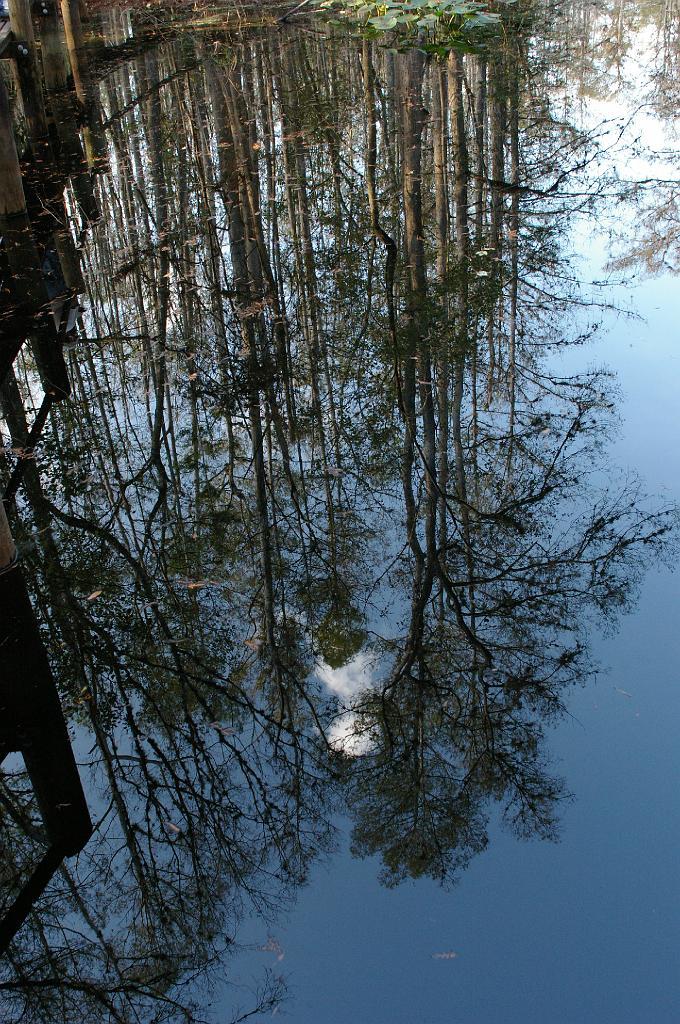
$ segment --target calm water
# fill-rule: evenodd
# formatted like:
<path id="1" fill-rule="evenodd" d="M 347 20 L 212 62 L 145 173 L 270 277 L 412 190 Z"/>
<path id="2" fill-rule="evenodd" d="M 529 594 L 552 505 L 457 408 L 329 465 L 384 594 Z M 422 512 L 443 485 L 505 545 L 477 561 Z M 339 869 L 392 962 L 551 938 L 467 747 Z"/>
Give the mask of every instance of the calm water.
<path id="1" fill-rule="evenodd" d="M 61 115 L 51 137 L 65 183 L 69 236 L 83 275 L 79 318 L 64 347 L 73 395 L 54 405 L 7 514 L 66 719 L 94 831 L 81 853 L 64 859 L 2 960 L 0 1021 L 225 1021 L 285 1015 L 301 1024 L 520 1024 L 671 1024 L 680 1019 L 679 730 L 676 534 L 679 469 L 677 418 L 677 5 L 574 4 L 515 10 L 500 34 L 438 60 L 308 18 L 274 28 L 156 27 L 119 10 L 99 16 L 85 71 L 81 130 Z M 5 911 L 50 843 L 50 824 L 23 764 L 43 756 L 34 749 L 4 760 L 0 797 Z M 25 448 L 44 390 L 28 347 L 0 386 L 5 481 Z M 27 174 L 26 195 L 41 260 L 54 249 L 40 179 Z"/>

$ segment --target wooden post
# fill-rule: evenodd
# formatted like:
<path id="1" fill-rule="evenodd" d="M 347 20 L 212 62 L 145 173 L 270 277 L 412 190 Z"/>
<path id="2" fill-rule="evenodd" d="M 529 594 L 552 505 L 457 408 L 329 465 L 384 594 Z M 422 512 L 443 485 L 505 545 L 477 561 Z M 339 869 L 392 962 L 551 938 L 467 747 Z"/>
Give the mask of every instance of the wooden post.
<path id="1" fill-rule="evenodd" d="M 29 135 L 37 157 L 42 155 L 40 149 L 48 144 L 48 128 L 42 89 L 30 4 L 29 0 L 8 0 L 10 27 L 15 36 L 16 56 L 16 66 L 20 86 L 22 102 L 28 128 Z"/>
<path id="2" fill-rule="evenodd" d="M 68 60 L 65 45 L 65 41 L 60 18 L 58 17 L 56 7 L 51 4 L 48 7 L 48 13 L 40 16 L 39 25 L 39 32 L 41 48 L 41 57 L 45 89 L 48 96 L 53 93 L 64 92 L 68 89 Z"/>
<path id="3" fill-rule="evenodd" d="M 45 392 L 58 400 L 70 394 L 70 385 L 64 359 L 52 316 L 39 256 L 27 211 L 18 157 L 12 127 L 10 107 L 4 80 L 0 74 L 0 179 L 4 186 L 0 193 L 0 232 L 4 238 L 7 261 L 12 275 L 12 287 L 14 300 L 25 324 L 25 334 L 3 339 L 0 349 L 0 375 L 13 360 L 20 348 L 23 338 L 30 335 L 34 354 Z"/>
<path id="4" fill-rule="evenodd" d="M 76 119 L 73 98 L 68 85 L 69 62 L 61 19 L 57 16 L 56 7 L 50 7 L 47 14 L 40 18 L 40 34 L 44 81 L 49 107 L 59 141 L 61 170 L 71 178 L 78 203 L 84 217 L 89 221 L 96 221 L 100 215 L 83 151 Z"/>
<path id="5" fill-rule="evenodd" d="M 85 149 L 88 165 L 93 169 L 97 169 L 106 163 L 106 145 L 94 98 L 85 44 L 86 42 L 82 24 L 79 0 L 61 0 L 61 6 L 66 44 L 73 77 L 73 83 L 77 98 L 85 114 L 87 121 L 83 131 Z"/>
<path id="6" fill-rule="evenodd" d="M 5 951 L 64 857 L 77 855 L 92 835 L 92 825 L 55 683 L 21 568 L 18 563 L 3 504 L 0 500 L 0 650 L 0 754 L 2 758 L 10 751 L 21 751 L 51 846 L 0 922 L 0 955 Z"/>
<path id="7" fill-rule="evenodd" d="M 76 294 L 81 294 L 85 292 L 86 288 L 83 276 L 80 256 L 80 252 L 75 245 L 68 225 L 65 220 L 54 233 L 53 237 L 66 287 Z M 64 219 L 66 214 L 64 209 Z"/>
<path id="8" fill-rule="evenodd" d="M 13 564 L 16 558 L 16 549 L 7 518 L 4 502 L 0 501 L 0 572 L 5 571 Z"/>
<path id="9" fill-rule="evenodd" d="M 0 702 L 16 726 L 16 737 L 12 748 L 22 753 L 48 834 L 66 856 L 74 855 L 81 849 L 91 834 L 91 824 L 54 679 L 20 565 L 0 575 L 0 640 L 4 654 L 0 666 Z"/>
<path id="10" fill-rule="evenodd" d="M 25 201 L 18 157 L 15 144 L 10 107 L 3 77 L 0 74 L 0 181 L 3 185 L 0 189 L 0 230 L 14 216 L 25 212 Z M 5 368 L 12 363 L 21 347 L 23 339 L 19 332 L 19 325 L 14 317 L 3 319 L 3 330 L 0 336 L 0 377 L 4 375 Z"/>
<path id="11" fill-rule="evenodd" d="M 6 217 L 25 210 L 25 201 L 19 161 L 13 132 L 11 112 L 4 80 L 0 74 L 0 181 L 2 185 L 0 192 L 0 217 Z"/>
<path id="12" fill-rule="evenodd" d="M 61 0 L 61 8 L 67 49 L 71 66 L 74 87 L 78 98 L 85 109 L 87 105 L 87 91 L 86 87 L 87 61 L 84 50 L 85 41 L 78 0 Z"/>

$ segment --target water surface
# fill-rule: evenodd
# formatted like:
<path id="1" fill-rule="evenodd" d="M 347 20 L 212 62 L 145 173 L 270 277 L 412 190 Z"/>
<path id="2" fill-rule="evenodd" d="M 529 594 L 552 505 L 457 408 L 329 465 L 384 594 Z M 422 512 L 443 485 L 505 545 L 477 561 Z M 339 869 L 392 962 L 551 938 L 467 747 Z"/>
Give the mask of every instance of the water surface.
<path id="1" fill-rule="evenodd" d="M 227 1021 L 287 1012 L 295 1022 L 673 1022 L 679 1018 L 677 841 L 677 583 L 672 577 L 677 476 L 676 381 L 677 164 L 673 155 L 678 20 L 674 5 L 577 4 L 516 9 L 501 32 L 440 60 L 313 19 L 249 31 L 210 26 L 151 33 L 135 14 L 101 14 L 82 141 L 96 213 L 73 175 L 65 195 L 86 285 L 79 322 L 66 347 L 72 398 L 54 407 L 16 498 L 12 524 L 77 758 L 95 833 L 78 857 L 66 860 L 13 943 L 2 969 L 7 1020 Z M 46 839 L 21 763 L 6 761 L 2 781 L 4 876 L 9 900 Z M 8 471 L 42 399 L 40 380 L 28 354 L 17 361 L 1 389 Z"/>

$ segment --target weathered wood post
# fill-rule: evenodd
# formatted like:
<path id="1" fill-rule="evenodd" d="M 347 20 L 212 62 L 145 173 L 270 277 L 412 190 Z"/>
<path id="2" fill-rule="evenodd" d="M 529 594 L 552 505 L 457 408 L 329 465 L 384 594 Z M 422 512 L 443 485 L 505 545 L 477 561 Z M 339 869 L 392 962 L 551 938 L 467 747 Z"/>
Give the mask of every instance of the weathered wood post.
<path id="1" fill-rule="evenodd" d="M 9 570 L 16 560 L 16 548 L 7 518 L 4 503 L 0 500 L 0 572 L 5 572 Z"/>
<path id="2" fill-rule="evenodd" d="M 68 226 L 66 211 L 62 201 L 59 220 L 59 226 L 55 229 L 53 237 L 66 287 L 76 295 L 84 293 L 86 289 L 80 256 L 80 251 L 76 247 Z"/>
<path id="3" fill-rule="evenodd" d="M 13 296 L 18 313 L 12 335 L 3 337 L 0 342 L 0 375 L 10 365 L 20 348 L 25 337 L 30 337 L 32 348 L 45 391 L 58 400 L 70 394 L 70 385 L 61 347 L 54 323 L 41 267 L 41 263 L 27 211 L 19 162 L 12 126 L 10 107 L 4 80 L 0 75 L 0 180 L 3 184 L 0 194 L 0 232 L 4 237 L 7 260 L 12 276 Z M 22 318 L 25 326 L 23 335 L 19 325 Z"/>
<path id="4" fill-rule="evenodd" d="M 43 148 L 49 149 L 49 141 L 48 126 L 42 89 L 40 69 L 38 61 L 30 4 L 29 0 L 8 0 L 10 26 L 15 38 L 15 60 L 23 107 L 29 134 L 36 158 L 41 158 Z"/>
<path id="5" fill-rule="evenodd" d="M 20 565 L 13 550 L 9 564 L 0 569 L 0 639 L 3 655 L 0 665 L 0 705 L 16 726 L 13 749 L 21 751 L 30 777 L 44 823 L 52 841 L 58 845 L 64 856 L 75 855 L 91 835 L 91 824 L 54 679 Z M 11 535 L 4 510 L 2 501 L 0 530 L 7 532 L 6 545 L 11 545 Z"/>
<path id="6" fill-rule="evenodd" d="M 25 213 L 25 202 L 18 158 L 16 150 L 8 99 L 4 81 L 0 74 L 0 181 L 3 185 L 0 189 L 0 229 L 4 234 L 4 229 L 14 214 Z M 3 324 L 4 329 L 0 335 L 0 376 L 4 375 L 6 367 L 12 363 L 22 345 L 23 338 L 7 317 Z"/>
<path id="7" fill-rule="evenodd" d="M 0 74 L 0 180 L 2 184 L 0 191 L 0 216 L 10 216 L 16 212 L 25 210 L 25 202 L 20 167 L 15 142 L 8 96 L 4 81 Z"/>
<path id="8" fill-rule="evenodd" d="M 61 0 L 61 6 L 66 44 L 77 98 L 83 109 L 87 122 L 83 129 L 83 134 L 88 165 L 95 170 L 106 163 L 106 144 L 101 125 L 92 85 L 86 49 L 86 41 L 82 23 L 79 0 Z"/>
<path id="9" fill-rule="evenodd" d="M 57 12 L 57 8 L 51 0 L 45 6 L 45 10 L 39 14 L 39 34 L 41 59 L 45 89 L 47 95 L 55 93 L 64 92 L 68 89 L 68 81 L 69 67 L 62 24 Z"/>
<path id="10" fill-rule="evenodd" d="M 85 40 L 78 0 L 60 0 L 66 44 L 70 62 L 74 87 L 78 98 L 85 108 L 87 100 L 87 92 L 84 77 L 87 72 L 87 61 L 84 50 Z"/>
<path id="11" fill-rule="evenodd" d="M 39 30 L 45 90 L 49 109 L 59 141 L 59 156 L 62 172 L 70 177 L 79 207 L 86 220 L 95 221 L 99 216 L 99 210 L 82 146 L 75 114 L 73 96 L 69 88 L 69 63 L 61 18 L 57 15 L 57 8 L 51 1 L 46 4 L 47 13 L 39 16 Z"/>
<path id="12" fill-rule="evenodd" d="M 2 653 L 0 664 L 0 715 L 1 757 L 11 751 L 21 751 L 50 843 L 49 848 L 7 912 L 0 921 L 0 953 L 5 951 L 64 857 L 79 853 L 92 835 L 92 825 L 55 683 L 19 562 L 5 511 L 4 503 L 0 500 L 0 646 Z"/>

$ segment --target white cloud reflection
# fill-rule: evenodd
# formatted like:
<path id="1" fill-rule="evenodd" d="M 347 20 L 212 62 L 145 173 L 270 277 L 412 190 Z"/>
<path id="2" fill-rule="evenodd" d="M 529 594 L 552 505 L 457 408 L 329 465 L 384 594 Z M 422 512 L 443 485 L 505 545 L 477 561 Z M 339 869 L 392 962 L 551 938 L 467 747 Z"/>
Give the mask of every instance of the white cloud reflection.
<path id="1" fill-rule="evenodd" d="M 352 701 L 360 693 L 374 686 L 375 657 L 369 652 L 361 651 L 342 667 L 334 669 L 321 659 L 316 666 L 316 675 L 327 688 L 339 698 L 341 706 Z M 358 718 L 354 712 L 348 711 L 338 716 L 328 731 L 328 739 L 333 747 L 351 756 L 358 756 L 368 752 L 372 746 L 369 734 L 359 734 L 355 731 Z"/>

